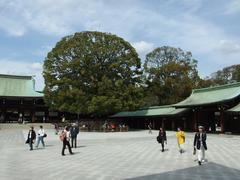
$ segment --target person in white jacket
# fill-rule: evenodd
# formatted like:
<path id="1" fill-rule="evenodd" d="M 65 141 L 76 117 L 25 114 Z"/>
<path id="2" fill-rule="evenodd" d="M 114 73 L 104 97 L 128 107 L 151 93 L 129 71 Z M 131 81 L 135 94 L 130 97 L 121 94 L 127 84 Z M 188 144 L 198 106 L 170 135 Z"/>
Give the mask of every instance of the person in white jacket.
<path id="1" fill-rule="evenodd" d="M 43 126 L 40 126 L 40 129 L 39 129 L 37 134 L 38 138 L 37 139 L 37 143 L 36 148 L 38 148 L 40 141 L 41 141 L 43 148 L 45 147 L 44 138 L 45 130 L 44 132 Z"/>

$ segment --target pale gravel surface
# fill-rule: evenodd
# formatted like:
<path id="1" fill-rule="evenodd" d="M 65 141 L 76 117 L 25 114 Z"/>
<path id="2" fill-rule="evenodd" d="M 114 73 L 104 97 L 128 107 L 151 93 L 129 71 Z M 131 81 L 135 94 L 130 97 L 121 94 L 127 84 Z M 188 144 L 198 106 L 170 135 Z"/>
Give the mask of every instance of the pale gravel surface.
<path id="1" fill-rule="evenodd" d="M 209 149 L 206 153 L 208 162 L 199 167 L 196 161 L 196 157 L 192 155 L 192 144 L 194 133 L 186 133 L 186 145 L 185 143 L 186 152 L 182 155 L 178 153 L 175 136 L 175 132 L 167 132 L 168 138 L 167 151 L 163 153 L 160 150 L 160 146 L 156 141 L 157 131 L 153 131 L 153 134 L 149 135 L 147 131 L 123 132 L 109 133 L 87 132 L 80 132 L 78 139 L 79 148 L 73 149 L 74 155 L 69 155 L 67 149 L 65 158 L 60 155 L 62 145 L 57 135 L 55 135 L 53 130 L 47 130 L 48 137 L 46 139 L 47 148 L 43 149 L 41 148 L 30 152 L 28 146 L 24 144 L 28 130 L 15 129 L 3 130 L 0 131 L 0 180 L 36 180 L 40 179 L 47 180 L 84 180 L 92 179 L 90 180 L 129 179 L 161 179 L 165 180 L 170 179 L 187 179 L 191 180 L 200 179 L 214 179 L 219 180 L 240 179 L 240 136 L 214 135 L 208 135 L 208 145 Z"/>

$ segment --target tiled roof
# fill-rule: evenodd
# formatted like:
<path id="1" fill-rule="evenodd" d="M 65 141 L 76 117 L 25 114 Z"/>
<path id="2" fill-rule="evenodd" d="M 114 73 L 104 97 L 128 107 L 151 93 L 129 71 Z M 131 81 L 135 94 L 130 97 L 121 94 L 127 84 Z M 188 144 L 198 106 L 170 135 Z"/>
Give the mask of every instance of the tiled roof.
<path id="1" fill-rule="evenodd" d="M 24 76 L 8 75 L 0 74 L 0 96 L 3 97 L 43 97 L 43 93 L 36 92 L 35 89 L 35 82 L 32 76 Z"/>
<path id="2" fill-rule="evenodd" d="M 168 106 L 157 106 L 153 107 L 150 107 L 148 108 L 135 111 L 130 111 L 120 112 L 110 117 L 113 117 L 111 118 L 118 117 L 143 117 L 160 116 L 167 116 L 176 115 L 188 110 L 187 108 L 183 108 L 175 109 L 174 107 Z"/>
<path id="3" fill-rule="evenodd" d="M 239 104 L 228 110 L 230 112 L 240 112 L 240 102 Z"/>
<path id="4" fill-rule="evenodd" d="M 225 102 L 229 101 L 240 96 L 240 83 L 233 83 L 235 84 L 230 84 L 219 86 L 207 88 L 193 90 L 191 95 L 186 99 L 172 106 L 177 107 L 190 107 L 202 105 L 207 105 Z"/>

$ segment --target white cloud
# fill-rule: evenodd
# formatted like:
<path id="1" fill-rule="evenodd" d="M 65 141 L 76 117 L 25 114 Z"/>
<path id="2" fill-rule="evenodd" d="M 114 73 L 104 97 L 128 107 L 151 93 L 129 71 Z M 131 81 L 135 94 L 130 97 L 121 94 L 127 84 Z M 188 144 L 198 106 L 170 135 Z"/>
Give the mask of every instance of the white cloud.
<path id="1" fill-rule="evenodd" d="M 240 43 L 234 42 L 235 41 L 224 40 L 220 40 L 218 49 L 216 50 L 218 50 L 222 53 L 226 54 L 239 53 L 240 53 Z"/>
<path id="2" fill-rule="evenodd" d="M 13 20 L 12 20 L 0 15 L 0 29 L 1 29 L 6 32 L 9 36 L 14 36 L 18 37 L 19 36 L 23 36 L 26 31 L 25 27 L 21 24 Z"/>
<path id="3" fill-rule="evenodd" d="M 11 31 L 12 28 L 20 23 L 25 30 L 33 30 L 41 33 L 47 35 L 64 36 L 72 33 L 76 31 L 80 31 L 84 29 L 96 30 L 96 26 L 101 27 L 102 20 L 107 16 L 104 10 L 105 2 L 101 0 L 99 1 L 70 0 L 34 0 L 36 1 L 28 0 L 12 0 L 10 4 L 6 1 L 0 4 L 0 6 L 5 7 L 0 11 L 5 15 L 6 21 L 12 22 L 6 30 Z M 7 27 L 7 23 L 1 22 L 3 27 L 0 28 Z M 24 30 L 23 34 L 26 32 Z"/>
<path id="4" fill-rule="evenodd" d="M 145 54 L 150 52 L 154 49 L 154 45 L 153 43 L 149 43 L 145 41 L 141 41 L 137 42 L 133 42 L 132 44 L 133 46 L 139 54 Z"/>
<path id="5" fill-rule="evenodd" d="M 50 52 L 53 47 L 54 46 L 47 45 L 46 46 L 42 46 L 38 49 L 33 51 L 32 52 L 33 55 L 38 56 L 45 57 L 46 56 L 48 52 Z"/>
<path id="6" fill-rule="evenodd" d="M 42 71 L 42 64 L 38 62 L 30 64 L 30 68 L 34 71 Z"/>
<path id="7" fill-rule="evenodd" d="M 135 0 L 130 1 L 126 0 L 119 1 L 111 0 L 95 0 L 90 1 L 78 0 L 23 0 L 14 0 L 10 1 L 4 0 L 0 0 L 0 6 L 1 10 L 0 21 L 3 19 L 0 25 L 0 30 L 2 30 L 10 35 L 21 36 L 28 32 L 33 32 L 42 37 L 61 37 L 72 33 L 76 31 L 90 30 L 94 30 L 110 32 L 122 37 L 133 45 L 142 58 L 155 47 L 166 45 L 174 46 L 193 53 L 193 57 L 199 60 L 201 67 L 205 64 L 214 64 L 215 68 L 219 64 L 224 64 L 226 61 L 226 56 L 234 52 L 234 55 L 228 56 L 228 63 L 232 63 L 236 62 L 236 56 L 239 47 L 237 42 L 240 42 L 239 36 L 234 36 L 224 31 L 225 24 L 218 26 L 213 19 L 222 18 L 214 16 L 210 11 L 212 7 L 206 7 L 209 5 L 201 0 L 186 0 L 152 1 L 150 2 Z M 225 13 L 230 14 L 238 12 L 240 7 L 240 0 L 233 0 L 227 7 Z M 44 57 L 49 50 L 47 47 L 41 47 L 36 51 L 32 51 L 32 55 L 40 56 Z M 214 18 L 208 18 L 203 10 L 205 9 L 209 10 L 207 14 Z M 224 9 L 224 5 L 220 5 L 220 10 Z M 219 10 L 217 6 L 215 9 Z"/>
<path id="8" fill-rule="evenodd" d="M 240 12 L 240 1 L 238 0 L 233 0 L 229 3 L 228 4 L 227 6 L 226 6 L 224 14 L 230 15 L 233 14 Z"/>
<path id="9" fill-rule="evenodd" d="M 42 64 L 38 62 L 31 63 L 16 61 L 17 60 L 0 59 L 0 64 L 4 64 L 4 66 L 1 66 L 0 70 L 0 74 L 5 74 L 22 75 L 35 75 L 36 83 L 36 90 L 43 90 L 44 86 L 44 80 L 42 74 Z"/>
<path id="10" fill-rule="evenodd" d="M 10 2 L 6 1 L 0 4 L 0 7 L 4 7 L 1 10 L 1 14 L 5 15 L 4 17 L 0 17 L 1 24 L 0 28 L 8 32 L 8 34 L 15 35 L 22 35 L 28 30 L 34 30 L 38 32 L 41 32 L 45 34 L 56 35 L 65 35 L 72 31 L 71 26 L 71 16 L 72 14 L 69 7 L 69 4 L 78 3 L 75 1 L 69 1 L 69 3 L 65 0 L 60 1 L 54 0 L 49 1 L 43 0 L 38 0 L 34 1 L 28 0 L 23 1 L 21 0 L 13 0 Z"/>

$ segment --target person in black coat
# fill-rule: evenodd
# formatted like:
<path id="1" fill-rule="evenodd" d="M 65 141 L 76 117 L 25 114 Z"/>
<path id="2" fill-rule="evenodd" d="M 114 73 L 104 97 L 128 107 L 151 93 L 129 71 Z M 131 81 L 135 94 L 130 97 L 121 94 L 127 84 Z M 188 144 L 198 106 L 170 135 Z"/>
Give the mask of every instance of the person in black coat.
<path id="1" fill-rule="evenodd" d="M 201 165 L 205 160 L 205 150 L 207 150 L 207 143 L 206 145 L 207 136 L 203 126 L 199 126 L 198 131 L 199 132 L 196 132 L 194 139 L 194 149 L 197 149 L 198 155 L 198 164 Z"/>
<path id="2" fill-rule="evenodd" d="M 78 128 L 77 124 L 74 123 L 72 127 L 70 129 L 71 142 L 71 146 L 73 149 L 73 145 L 76 149 L 77 145 L 77 136 L 79 132 L 79 126 Z"/>
<path id="3" fill-rule="evenodd" d="M 28 137 L 26 143 L 28 143 L 30 147 L 30 151 L 33 150 L 33 145 L 36 138 L 36 134 L 34 130 L 34 127 L 31 127 L 28 133 Z"/>
<path id="4" fill-rule="evenodd" d="M 166 133 L 164 129 L 160 127 L 159 134 L 157 138 L 157 141 L 161 144 L 162 148 L 162 152 L 164 152 L 164 141 L 167 145 L 167 140 Z"/>

